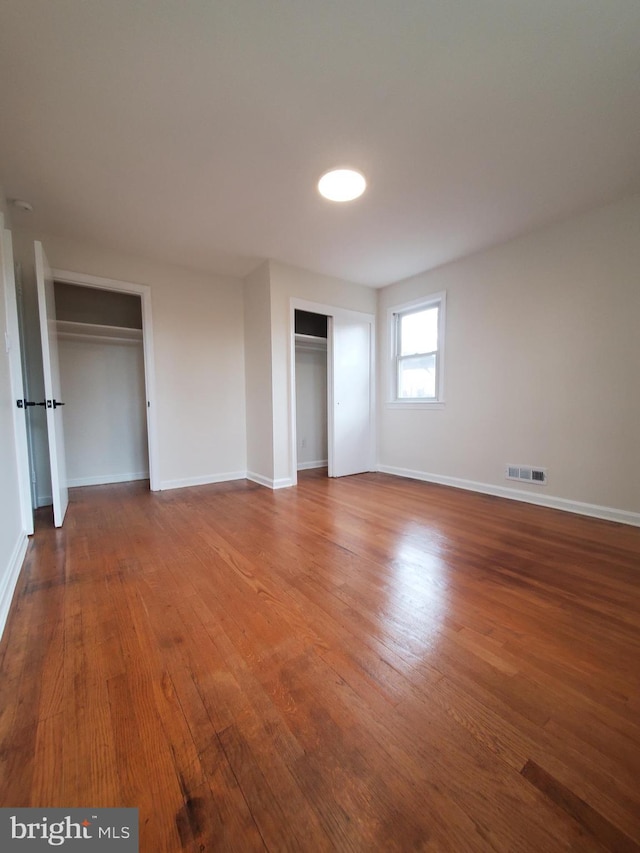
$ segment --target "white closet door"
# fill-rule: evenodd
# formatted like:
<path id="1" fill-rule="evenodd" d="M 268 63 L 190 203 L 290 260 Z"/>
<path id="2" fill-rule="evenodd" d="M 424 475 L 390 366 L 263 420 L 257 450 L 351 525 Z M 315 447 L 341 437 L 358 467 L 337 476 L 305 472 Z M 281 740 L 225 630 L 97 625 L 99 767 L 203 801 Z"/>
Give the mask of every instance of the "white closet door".
<path id="1" fill-rule="evenodd" d="M 19 330 L 11 232 L 3 227 L 2 218 L 0 215 L 0 272 L 4 283 L 7 339 L 6 346 L 8 351 L 14 412 L 14 426 L 22 522 L 26 533 L 30 535 L 34 532 L 33 515 L 31 500 L 26 413 L 22 369 L 21 346 Z"/>
<path id="2" fill-rule="evenodd" d="M 368 319 L 338 315 L 332 319 L 330 342 L 331 351 L 330 362 L 331 380 L 329 447 L 329 477 L 337 477 L 366 472 L 372 470 L 373 431 L 372 426 L 372 352 L 372 322 Z"/>
<path id="3" fill-rule="evenodd" d="M 53 501 L 54 523 L 56 527 L 62 526 L 68 503 L 68 495 L 62 407 L 64 403 L 61 393 L 53 277 L 41 243 L 37 240 L 34 245 L 35 255 L 38 300 L 42 347 L 48 437 Z"/>

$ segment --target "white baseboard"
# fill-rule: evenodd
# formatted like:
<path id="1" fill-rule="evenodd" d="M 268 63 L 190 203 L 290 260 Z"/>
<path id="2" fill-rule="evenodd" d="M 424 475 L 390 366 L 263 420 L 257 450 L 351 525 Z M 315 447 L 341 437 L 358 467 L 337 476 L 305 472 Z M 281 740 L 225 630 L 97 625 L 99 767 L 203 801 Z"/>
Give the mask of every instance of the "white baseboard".
<path id="1" fill-rule="evenodd" d="M 18 579 L 24 560 L 28 544 L 28 538 L 26 533 L 22 532 L 17 541 L 7 565 L 4 569 L 0 578 L 0 638 L 2 637 Z"/>
<path id="2" fill-rule="evenodd" d="M 293 486 L 293 481 L 289 478 L 285 478 L 273 479 L 254 472 L 246 472 L 246 479 L 271 489 L 274 490 Z"/>
<path id="3" fill-rule="evenodd" d="M 292 487 L 294 484 L 291 478 L 287 477 L 288 478 L 280 478 L 273 481 L 272 489 L 276 490 L 279 489 Z"/>
<path id="4" fill-rule="evenodd" d="M 219 483 L 242 479 L 246 479 L 246 471 L 238 471 L 236 472 L 227 472 L 181 479 L 169 480 L 161 481 L 159 490 L 166 490 Z"/>
<path id="5" fill-rule="evenodd" d="M 36 499 L 36 508 L 40 508 L 46 506 L 52 506 L 53 501 L 52 495 L 43 495 L 45 496 L 38 495 Z"/>
<path id="6" fill-rule="evenodd" d="M 97 475 L 88 477 L 74 478 L 68 479 L 68 488 L 84 486 L 101 485 L 142 480 L 149 479 L 149 471 L 107 475 Z"/>
<path id="7" fill-rule="evenodd" d="M 575 501 L 546 494 L 532 492 L 457 478 L 432 474 L 425 472 L 382 465 L 378 465 L 379 472 L 467 490 L 496 496 L 583 515 L 640 527 L 640 513 Z"/>
<path id="8" fill-rule="evenodd" d="M 328 460 L 324 459 L 326 460 L 321 460 L 309 462 L 299 463 L 297 466 L 297 471 L 328 467 Z"/>
<path id="9" fill-rule="evenodd" d="M 273 480 L 262 475 L 258 474 L 254 472 L 246 472 L 246 479 L 268 488 L 273 488 Z"/>

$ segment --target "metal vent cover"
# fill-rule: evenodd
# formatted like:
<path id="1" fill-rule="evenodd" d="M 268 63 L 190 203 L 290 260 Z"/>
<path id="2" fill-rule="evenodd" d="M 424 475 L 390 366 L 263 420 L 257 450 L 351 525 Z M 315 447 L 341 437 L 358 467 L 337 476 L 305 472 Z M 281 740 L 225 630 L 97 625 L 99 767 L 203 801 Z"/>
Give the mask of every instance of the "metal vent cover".
<path id="1" fill-rule="evenodd" d="M 547 484 L 547 468 L 524 465 L 519 465 L 507 464 L 505 471 L 505 475 L 507 479 L 538 484 Z"/>

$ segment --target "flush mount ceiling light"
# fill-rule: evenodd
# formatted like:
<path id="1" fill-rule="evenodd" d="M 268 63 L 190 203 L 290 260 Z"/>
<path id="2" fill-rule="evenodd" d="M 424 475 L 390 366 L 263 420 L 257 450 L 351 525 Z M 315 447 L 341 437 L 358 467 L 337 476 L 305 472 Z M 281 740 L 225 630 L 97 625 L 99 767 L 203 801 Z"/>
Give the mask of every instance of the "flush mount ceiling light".
<path id="1" fill-rule="evenodd" d="M 343 168 L 327 171 L 320 179 L 318 183 L 318 191 L 325 198 L 332 201 L 341 202 L 351 201 L 361 196 L 366 188 L 366 181 L 363 175 L 359 171 Z"/>

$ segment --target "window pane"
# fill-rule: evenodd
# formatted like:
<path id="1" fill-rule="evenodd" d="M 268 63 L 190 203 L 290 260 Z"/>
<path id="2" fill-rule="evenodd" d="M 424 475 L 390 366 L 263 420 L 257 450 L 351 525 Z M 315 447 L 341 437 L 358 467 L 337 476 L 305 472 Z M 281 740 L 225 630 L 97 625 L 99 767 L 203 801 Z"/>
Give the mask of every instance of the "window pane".
<path id="1" fill-rule="evenodd" d="M 429 398 L 434 399 L 436 395 L 436 354 L 417 356 L 400 360 L 398 367 L 398 399 L 417 398 Z"/>
<path id="2" fill-rule="evenodd" d="M 438 307 L 435 306 L 424 310 L 400 316 L 400 355 L 411 355 L 417 353 L 433 352 L 437 350 L 438 336 Z"/>

